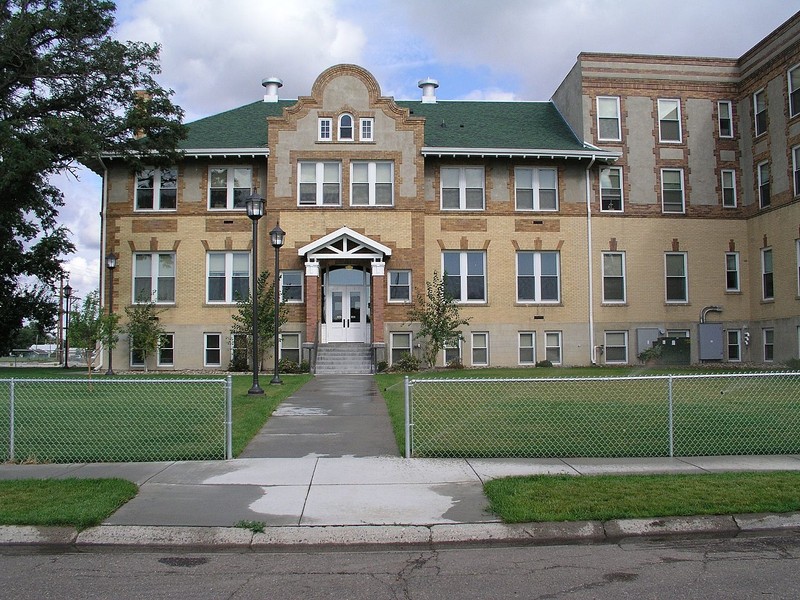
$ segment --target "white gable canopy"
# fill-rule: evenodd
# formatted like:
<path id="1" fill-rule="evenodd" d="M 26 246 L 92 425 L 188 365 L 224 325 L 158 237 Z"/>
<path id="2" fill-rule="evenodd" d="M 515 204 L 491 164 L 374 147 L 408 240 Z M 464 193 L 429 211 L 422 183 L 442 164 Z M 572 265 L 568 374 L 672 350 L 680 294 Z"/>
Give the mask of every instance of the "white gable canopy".
<path id="1" fill-rule="evenodd" d="M 321 238 L 298 249 L 298 256 L 305 256 L 307 261 L 316 261 L 326 259 L 342 260 L 353 259 L 363 259 L 375 262 L 383 262 L 387 256 L 391 256 L 391 249 L 384 245 L 347 227 L 342 227 L 337 230 L 326 235 Z"/>

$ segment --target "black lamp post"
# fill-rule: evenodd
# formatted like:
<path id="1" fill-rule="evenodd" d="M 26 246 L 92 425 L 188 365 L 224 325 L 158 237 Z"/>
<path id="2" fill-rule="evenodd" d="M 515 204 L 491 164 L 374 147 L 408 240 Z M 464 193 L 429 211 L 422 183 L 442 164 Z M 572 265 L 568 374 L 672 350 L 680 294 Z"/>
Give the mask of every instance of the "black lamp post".
<path id="1" fill-rule="evenodd" d="M 69 342 L 68 338 L 69 332 L 70 306 L 70 299 L 73 289 L 68 283 L 63 289 L 63 293 L 66 300 L 66 319 L 64 337 L 64 345 L 65 351 L 63 368 L 68 370 Z"/>
<path id="2" fill-rule="evenodd" d="M 113 274 L 117 264 L 117 256 L 112 252 L 105 257 L 106 266 L 109 271 L 109 315 L 113 315 Z M 105 375 L 113 375 L 113 350 L 109 343 L 108 352 L 108 369 Z"/>
<path id="3" fill-rule="evenodd" d="M 278 355 L 279 337 L 280 288 L 279 267 L 279 255 L 280 249 L 284 243 L 285 233 L 277 223 L 275 227 L 271 230 L 270 235 L 271 243 L 275 250 L 274 291 L 274 371 L 270 384 L 282 384 L 279 374 L 279 359 Z"/>
<path id="4" fill-rule="evenodd" d="M 259 386 L 258 375 L 259 368 L 258 359 L 258 310 L 257 306 L 258 294 L 258 273 L 257 269 L 258 243 L 257 229 L 259 219 L 264 215 L 264 198 L 254 191 L 247 199 L 245 203 L 248 217 L 252 220 L 252 289 L 251 293 L 252 303 L 252 359 L 253 381 L 252 386 L 247 393 L 251 395 L 263 395 L 265 391 Z"/>

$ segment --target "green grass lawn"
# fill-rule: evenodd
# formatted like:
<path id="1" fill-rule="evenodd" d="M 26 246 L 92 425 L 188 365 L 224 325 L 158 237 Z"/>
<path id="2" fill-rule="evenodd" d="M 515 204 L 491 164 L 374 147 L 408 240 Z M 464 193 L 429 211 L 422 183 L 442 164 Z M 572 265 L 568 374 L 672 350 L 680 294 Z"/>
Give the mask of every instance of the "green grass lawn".
<path id="1" fill-rule="evenodd" d="M 501 478 L 485 483 L 484 490 L 490 501 L 490 508 L 507 523 L 648 518 L 675 516 L 714 515 L 772 512 L 780 513 L 800 510 L 800 472 L 746 473 L 594 476 L 536 476 Z"/>
<path id="2" fill-rule="evenodd" d="M 138 493 L 138 487 L 133 483 L 120 479 L 66 479 L 60 480 L 51 479 L 47 480 L 18 480 L 0 481 L 0 525 L 60 526 L 71 527 L 80 530 L 97 525 Z"/>

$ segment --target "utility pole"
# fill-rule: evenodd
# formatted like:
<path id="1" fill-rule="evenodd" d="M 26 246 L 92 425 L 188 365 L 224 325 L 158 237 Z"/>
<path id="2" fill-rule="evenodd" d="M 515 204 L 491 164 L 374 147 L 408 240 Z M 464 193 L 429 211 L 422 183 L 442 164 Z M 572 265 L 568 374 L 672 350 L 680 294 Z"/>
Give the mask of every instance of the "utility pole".
<path id="1" fill-rule="evenodd" d="M 64 314 L 63 303 L 64 299 L 63 295 L 64 283 L 64 274 L 62 270 L 60 277 L 59 290 L 59 302 L 57 328 L 56 341 L 57 339 L 57 352 L 59 364 L 62 364 L 64 359 L 63 352 L 63 318 Z"/>

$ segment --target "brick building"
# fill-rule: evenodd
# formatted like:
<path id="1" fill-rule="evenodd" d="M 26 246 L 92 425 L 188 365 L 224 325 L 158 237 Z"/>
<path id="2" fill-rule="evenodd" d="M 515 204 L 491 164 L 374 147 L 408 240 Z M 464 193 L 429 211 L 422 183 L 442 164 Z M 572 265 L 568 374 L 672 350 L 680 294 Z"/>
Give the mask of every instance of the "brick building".
<path id="1" fill-rule="evenodd" d="M 116 311 L 148 294 L 164 309 L 159 318 L 168 334 L 150 368 L 227 368 L 237 341 L 229 336 L 236 295 L 249 290 L 252 232 L 243 201 L 254 191 L 266 198 L 266 215 L 260 222 L 259 267 L 272 271 L 273 255 L 267 232 L 278 222 L 287 235 L 280 256 L 280 287 L 290 315 L 281 333 L 281 356 L 298 360 L 342 342 L 373 351 L 374 359 L 391 362 L 418 344 L 407 310 L 435 273 L 446 273 L 447 285 L 470 321 L 460 348 L 447 349 L 439 364 L 458 357 L 467 366 L 525 366 L 547 359 L 558 365 L 630 364 L 654 342 L 689 338 L 690 361 L 784 362 L 800 353 L 800 12 L 739 59 L 582 53 L 549 102 L 477 102 L 441 100 L 434 80 L 420 81 L 421 98 L 411 101 L 384 97 L 375 78 L 361 66 L 337 65 L 320 74 L 307 96 L 292 100 L 279 99 L 280 79 L 265 79 L 265 99 L 190 124 L 184 160 L 173 168 L 134 174 L 109 159 L 103 177 L 104 249 L 117 255 L 113 304 Z M 114 365 L 140 366 L 141 359 L 125 339 L 115 351 Z"/>

